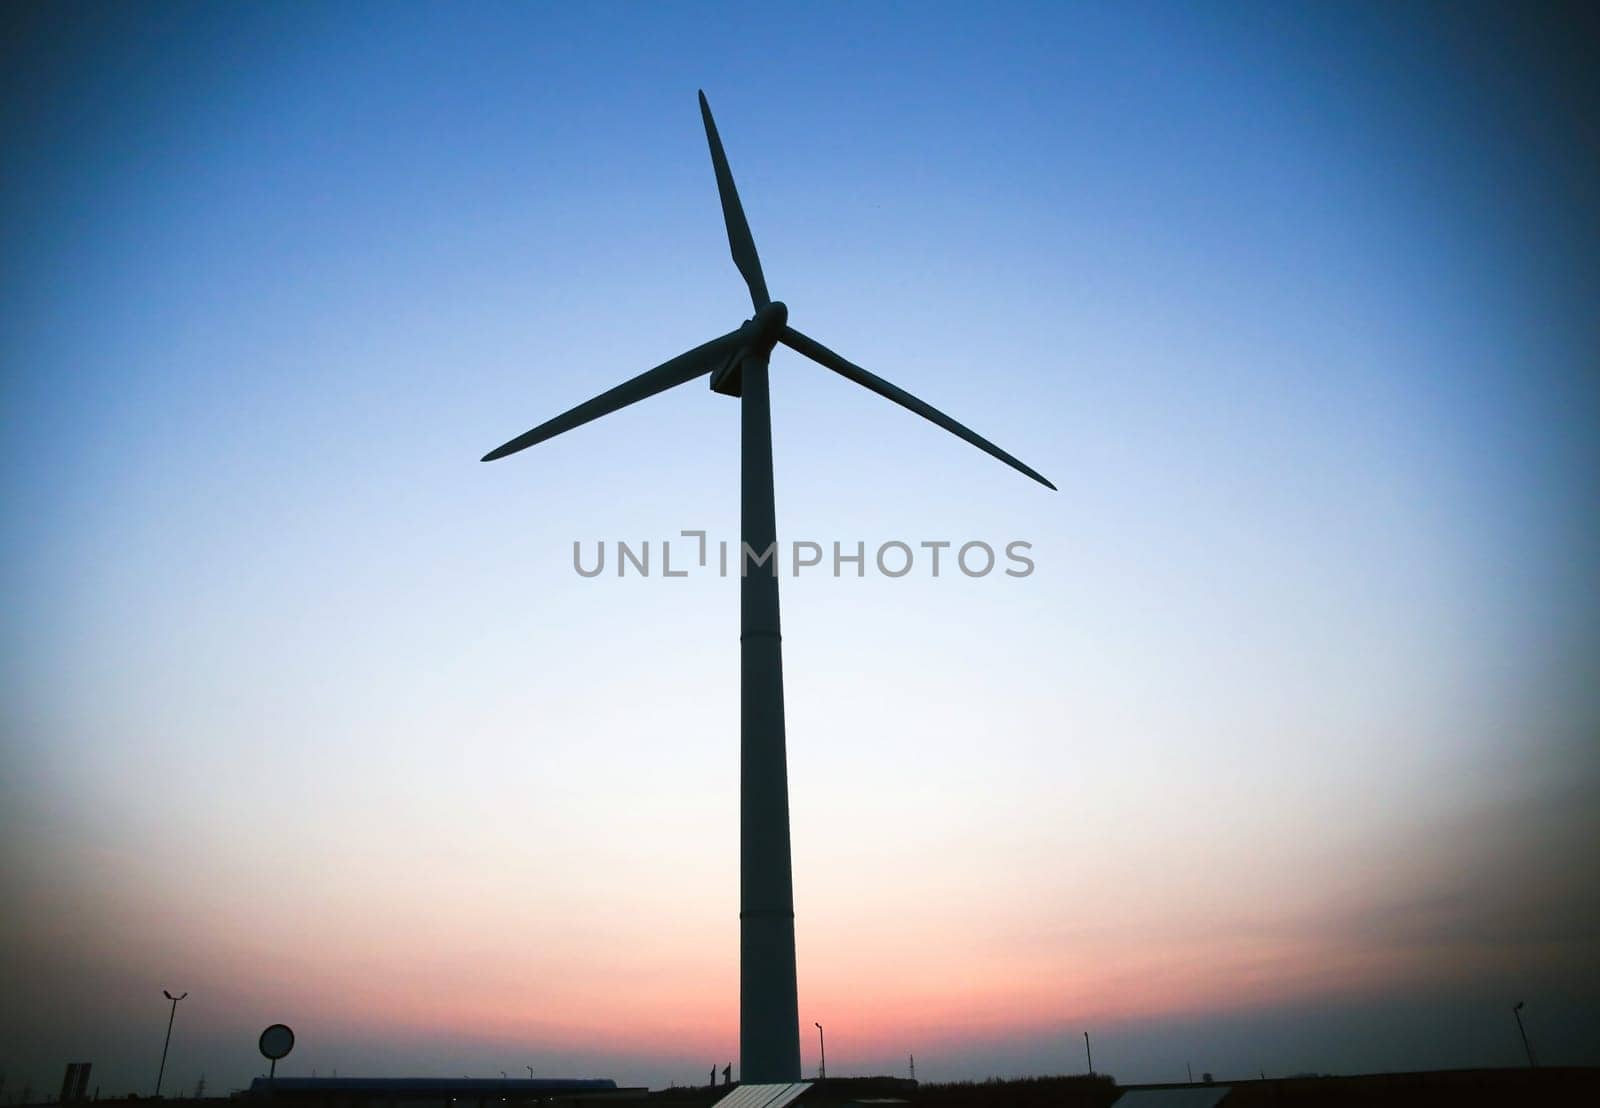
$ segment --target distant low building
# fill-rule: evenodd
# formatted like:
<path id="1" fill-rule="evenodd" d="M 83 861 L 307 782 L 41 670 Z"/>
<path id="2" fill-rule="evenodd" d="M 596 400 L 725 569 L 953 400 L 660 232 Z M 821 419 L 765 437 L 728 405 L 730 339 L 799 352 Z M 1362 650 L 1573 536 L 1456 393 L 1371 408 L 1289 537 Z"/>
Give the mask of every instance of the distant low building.
<path id="1" fill-rule="evenodd" d="M 493 1108 L 536 1105 L 563 1108 L 598 1099 L 637 1099 L 647 1094 L 644 1088 L 620 1088 L 612 1079 L 508 1078 L 394 1078 L 390 1077 L 280 1078 L 257 1077 L 250 1086 L 249 1097 L 285 1102 L 297 1108 Z"/>

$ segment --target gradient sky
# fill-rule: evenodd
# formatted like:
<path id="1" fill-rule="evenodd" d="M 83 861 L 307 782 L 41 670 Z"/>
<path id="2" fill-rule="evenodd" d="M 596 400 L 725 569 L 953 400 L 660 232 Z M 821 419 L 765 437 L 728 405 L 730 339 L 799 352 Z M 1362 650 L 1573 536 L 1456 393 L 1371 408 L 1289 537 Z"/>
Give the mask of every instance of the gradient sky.
<path id="1" fill-rule="evenodd" d="M 89 1058 L 105 1095 L 153 1087 L 169 989 L 183 989 L 167 1087 L 237 1088 L 263 1069 L 254 1036 L 279 1019 L 300 1034 L 284 1073 L 601 1075 L 650 1086 L 694 1082 L 737 1053 L 737 587 L 731 579 L 579 578 L 571 543 L 737 535 L 737 406 L 696 383 L 491 467 L 481 453 L 564 408 L 740 322 L 749 303 L 728 254 L 694 92 L 710 95 L 772 288 L 799 327 L 997 440 L 1061 486 L 1053 495 L 893 406 L 780 349 L 772 365 L 779 530 L 783 540 L 1032 542 L 1033 576 L 785 577 L 783 587 L 801 1018 L 826 1024 L 834 1073 L 902 1072 L 912 1050 L 924 1080 L 1080 1070 L 1086 1028 L 1100 1069 L 1128 1081 L 1275 1073 L 1518 1064 L 1515 1000 L 1543 1061 L 1600 1064 L 1600 588 L 1599 109 L 1593 17 L 1460 4 L 626 5 L 364 4 L 6 6 L 3 121 L 0 778 L 3 1093 L 56 1088 L 64 1062 Z"/>

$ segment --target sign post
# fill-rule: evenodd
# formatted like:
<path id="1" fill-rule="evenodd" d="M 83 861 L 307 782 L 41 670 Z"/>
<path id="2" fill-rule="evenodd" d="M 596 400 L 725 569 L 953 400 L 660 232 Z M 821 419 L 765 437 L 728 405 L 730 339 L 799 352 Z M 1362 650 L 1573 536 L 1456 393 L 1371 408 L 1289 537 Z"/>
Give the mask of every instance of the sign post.
<path id="1" fill-rule="evenodd" d="M 261 1054 L 270 1060 L 271 1064 L 269 1071 L 269 1096 L 275 1089 L 275 1070 L 277 1060 L 288 1055 L 292 1049 L 295 1041 L 294 1032 L 285 1024 L 273 1024 L 265 1029 L 259 1037 L 258 1046 Z"/>

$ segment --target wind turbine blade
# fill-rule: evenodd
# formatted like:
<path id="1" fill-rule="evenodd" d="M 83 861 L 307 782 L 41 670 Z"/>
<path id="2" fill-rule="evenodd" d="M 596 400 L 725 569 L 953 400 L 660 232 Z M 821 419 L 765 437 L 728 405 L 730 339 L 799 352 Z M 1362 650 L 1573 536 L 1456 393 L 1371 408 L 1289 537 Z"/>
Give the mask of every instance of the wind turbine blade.
<path id="1" fill-rule="evenodd" d="M 770 300 L 751 232 L 743 210 L 716 126 L 704 92 L 700 90 L 699 101 L 712 158 L 733 259 L 748 285 L 754 306 L 758 310 L 766 306 Z"/>
<path id="2" fill-rule="evenodd" d="M 855 365 L 819 343 L 791 327 L 785 326 L 779 338 L 782 342 L 798 352 L 866 388 L 918 414 L 1052 490 L 1057 489 L 1050 481 L 1015 457 L 911 394 Z"/>
<path id="3" fill-rule="evenodd" d="M 709 372 L 720 365 L 741 340 L 741 331 L 736 330 L 712 340 L 639 375 L 608 391 L 526 432 L 485 455 L 482 460 L 491 461 L 514 453 Z"/>

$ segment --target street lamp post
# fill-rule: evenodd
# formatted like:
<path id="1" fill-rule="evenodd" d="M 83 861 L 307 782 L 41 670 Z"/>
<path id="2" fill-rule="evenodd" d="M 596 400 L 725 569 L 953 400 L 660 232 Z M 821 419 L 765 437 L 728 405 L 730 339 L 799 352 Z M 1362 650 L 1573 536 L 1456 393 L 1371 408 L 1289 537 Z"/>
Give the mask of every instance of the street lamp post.
<path id="1" fill-rule="evenodd" d="M 163 995 L 171 1001 L 171 1008 L 169 1014 L 169 1022 L 164 1043 L 162 1055 L 155 1092 L 155 1096 L 159 1098 L 170 1041 L 177 1003 L 188 995 L 187 991 L 175 997 L 168 990 L 163 990 Z"/>
<path id="2" fill-rule="evenodd" d="M 1528 1061 L 1530 1068 L 1536 1068 L 1536 1062 L 1520 1016 L 1520 1012 L 1526 1002 L 1518 1001 L 1513 1008 L 1513 1012 Z"/>
<path id="3" fill-rule="evenodd" d="M 814 1023 L 819 1033 L 819 1080 L 825 1080 L 826 1076 L 825 1051 L 825 1044 L 823 1028 L 819 1021 Z"/>
<path id="4" fill-rule="evenodd" d="M 1089 1033 L 1084 1030 L 1083 1035 L 1085 1042 L 1087 1062 L 1090 1076 L 1094 1076 L 1094 1068 L 1092 1062 L 1092 1051 L 1090 1045 Z"/>

